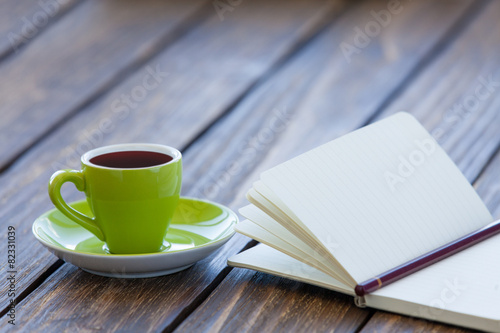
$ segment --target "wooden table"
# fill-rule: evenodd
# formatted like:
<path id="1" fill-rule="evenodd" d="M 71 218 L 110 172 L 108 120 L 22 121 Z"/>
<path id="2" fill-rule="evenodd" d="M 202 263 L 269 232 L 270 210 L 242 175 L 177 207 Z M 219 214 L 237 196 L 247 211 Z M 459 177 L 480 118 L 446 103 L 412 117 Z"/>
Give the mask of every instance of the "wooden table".
<path id="1" fill-rule="evenodd" d="M 1 249 L 1 331 L 42 332 L 144 331 L 181 332 L 216 331 L 304 331 L 372 332 L 377 331 L 464 332 L 459 328 L 369 309 L 358 309 L 349 296 L 281 278 L 227 266 L 226 258 L 256 243 L 237 234 L 221 250 L 183 272 L 164 277 L 129 280 L 94 276 L 53 256 L 34 239 L 30 228 L 36 216 L 53 207 L 47 195 L 47 180 L 57 168 L 79 168 L 79 155 L 94 147 L 123 142 L 154 142 L 178 147 L 184 154 L 183 194 L 218 201 L 236 210 L 246 203 L 244 194 L 261 171 L 364 125 L 402 110 L 410 111 L 432 132 L 476 189 L 496 218 L 500 213 L 500 1 L 464 0 L 417 1 L 231 0 L 202 1 L 110 0 L 99 1 L 55 0 L 30 1 L 2 0 L 0 7 L 0 199 Z M 16 326 L 8 325 L 7 226 L 16 228 Z M 83 197 L 69 185 L 64 190 L 68 201 Z"/>

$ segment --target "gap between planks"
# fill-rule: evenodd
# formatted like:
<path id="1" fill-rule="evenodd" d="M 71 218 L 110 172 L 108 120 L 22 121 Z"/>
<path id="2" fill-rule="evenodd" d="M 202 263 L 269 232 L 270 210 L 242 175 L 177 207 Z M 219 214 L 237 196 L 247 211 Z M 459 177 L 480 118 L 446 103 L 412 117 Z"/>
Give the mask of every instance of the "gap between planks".
<path id="1" fill-rule="evenodd" d="M 472 184 L 475 185 L 476 185 L 476 183 L 486 171 L 491 164 L 492 164 L 497 156 L 498 155 L 500 155 L 500 142 L 494 150 L 494 152 L 489 158 L 483 166 L 480 171 L 474 179 L 473 178 Z"/>
<path id="2" fill-rule="evenodd" d="M 70 112 L 41 135 L 42 139 L 38 140 L 17 155 L 2 168 L 0 168 L 0 174 L 13 165 L 18 158 L 41 143 L 45 137 L 55 129 L 63 125 L 78 113 L 97 102 L 111 89 L 148 62 L 165 49 L 209 18 L 209 15 L 205 15 L 209 3 L 206 3 L 173 31 L 165 36 L 151 54 L 133 63 L 118 74 L 116 78 L 101 90 L 97 92 L 86 101 Z M 332 25 L 337 18 L 361 1 L 354 1 L 340 11 L 331 8 L 329 13 L 324 16 L 310 32 L 297 40 L 286 53 L 281 56 L 263 75 L 250 84 L 248 88 L 235 97 L 234 101 L 219 115 L 188 142 L 180 151 L 184 154 L 189 148 L 215 125 L 233 111 L 244 99 L 281 69 L 284 65 L 316 39 Z M 173 322 L 165 328 L 163 332 L 171 332 L 201 304 L 230 272 L 233 267 L 226 266 L 217 276 L 189 306 L 185 308 Z M 63 261 L 59 260 L 36 279 L 26 290 L 16 298 L 16 303 L 19 303 L 37 288 L 63 265 Z M 254 246 L 258 243 L 252 240 L 243 247 L 240 252 Z M 0 318 L 7 314 L 9 307 L 0 310 Z M 188 25 L 192 21 L 196 21 L 196 25 Z"/>
<path id="3" fill-rule="evenodd" d="M 27 288 L 18 295 L 15 299 L 15 304 L 18 304 L 39 286 L 55 272 L 64 264 L 64 260 L 59 259 L 53 264 L 44 272 Z M 10 306 L 8 306 L 0 311 L 0 318 L 4 317 L 9 311 Z"/>
<path id="4" fill-rule="evenodd" d="M 474 4 L 472 10 L 461 18 L 456 23 L 442 39 L 447 42 L 442 45 L 440 40 L 409 74 L 398 88 L 392 91 L 365 124 L 371 123 L 391 102 L 397 96 L 405 90 L 419 73 L 423 70 L 447 48 L 461 33 L 465 28 L 478 14 L 487 2 L 483 1 L 478 5 Z M 331 24 L 325 23 L 320 29 L 309 36 L 299 41 L 267 71 L 236 98 L 233 103 L 201 131 L 198 135 L 188 142 L 184 150 L 188 150 L 190 146 L 198 140 L 216 123 L 232 112 L 236 106 L 264 82 L 274 75 L 278 70 L 325 30 Z M 53 127 L 57 127 L 64 123 L 77 113 L 95 102 L 122 79 L 132 73 L 163 49 L 156 49 L 156 51 L 147 58 L 133 64 L 118 74 L 117 78 L 70 113 Z M 172 331 L 209 296 L 233 268 L 226 266 L 197 298 L 194 302 L 184 309 L 180 314 L 163 332 L 168 332 Z M 62 266 L 63 262 L 59 260 L 46 271 L 20 296 L 19 302 Z M 185 35 L 190 29 L 184 24 L 166 36 L 165 41 L 158 43 L 164 47 Z M 34 143 L 16 157 L 12 162 L 7 164 L 0 172 L 4 171 L 20 156 L 38 144 Z M 361 330 L 375 313 L 374 309 L 357 331 Z M 240 252 L 256 245 L 256 241 L 250 241 Z M 481 173 L 486 169 L 496 155 L 494 153 L 485 165 Z M 202 9 L 192 15 L 199 19 Z M 0 313 L 0 317 L 6 313 L 6 308 Z M 500 149 L 500 145 L 496 149 L 497 154 Z M 192 17 L 185 21 L 191 21 Z M 171 35 L 175 36 L 172 41 Z M 46 133 L 41 136 L 45 137 Z M 352 6 L 351 4 L 346 10 Z"/>
<path id="5" fill-rule="evenodd" d="M 387 96 L 361 127 L 368 125 L 374 122 L 379 115 L 388 107 L 395 98 L 402 94 L 419 75 L 423 71 L 435 60 L 439 58 L 444 51 L 459 38 L 470 24 L 484 9 L 491 1 L 485 0 L 486 1 L 474 2 L 470 7 L 466 14 L 459 18 L 442 37 L 421 60 L 416 65 L 398 87 L 388 94 Z M 274 66 L 237 98 L 223 113 L 201 132 L 198 136 L 188 143 L 187 148 L 188 148 L 203 136 L 217 121 L 221 120 L 225 117 L 248 95 L 275 73 L 288 61 L 296 54 L 290 54 L 285 56 Z M 197 298 L 189 307 L 184 309 L 175 320 L 162 331 L 162 333 L 168 333 L 174 331 L 197 307 L 203 303 L 205 297 L 207 299 L 217 286 L 213 287 L 215 280 Z M 369 313 L 356 330 L 355 332 L 360 332 L 368 323 L 379 310 L 370 309 Z M 476 178 L 471 184 L 474 184 L 492 161 L 500 150 L 500 143 L 497 148 Z M 233 267 L 226 267 L 217 277 L 217 285 L 232 271 Z M 252 240 L 242 249 L 238 252 L 241 252 L 258 244 L 257 241 Z M 322 32 L 326 30 L 327 26 L 322 29 L 312 36 L 311 40 L 319 36 Z M 308 41 L 299 47 L 297 51 L 307 46 Z M 210 293 L 205 292 L 210 288 Z M 222 273 L 225 273 L 220 280 Z"/>
<path id="6" fill-rule="evenodd" d="M 248 96 L 267 81 L 297 55 L 304 49 L 321 35 L 327 31 L 327 29 L 334 25 L 336 20 L 343 14 L 362 1 L 363 0 L 356 0 L 348 4 L 345 8 L 340 11 L 336 11 L 335 8 L 331 8 L 329 13 L 325 15 L 316 28 L 312 29 L 310 33 L 298 39 L 295 43 L 291 45 L 290 49 L 284 54 L 266 71 L 262 75 L 249 85 L 247 89 L 237 96 L 234 99 L 220 115 L 214 118 L 214 120 L 189 141 L 184 147 L 183 152 L 189 150 L 189 148 L 205 135 L 215 124 L 221 121 L 237 108 L 240 103 Z"/>
<path id="7" fill-rule="evenodd" d="M 191 14 L 181 23 L 171 31 L 167 33 L 152 47 L 151 51 L 144 56 L 140 57 L 115 74 L 115 76 L 100 89 L 89 96 L 88 98 L 68 112 L 51 126 L 48 127 L 39 137 L 34 139 L 32 144 L 27 145 L 24 149 L 22 149 L 2 166 L 0 166 L 0 174 L 9 169 L 19 158 L 42 142 L 47 136 L 58 128 L 63 126 L 71 119 L 80 112 L 86 109 L 96 103 L 102 98 L 107 95 L 107 93 L 148 63 L 158 55 L 167 49 L 177 41 L 181 39 L 204 22 L 210 18 L 212 7 L 211 2 L 206 2 Z"/>
<path id="8" fill-rule="evenodd" d="M 0 62 L 6 61 L 7 59 L 16 54 L 26 47 L 28 45 L 36 38 L 58 21 L 64 16 L 69 13 L 83 3 L 84 1 L 79 0 L 74 4 L 72 4 L 67 8 L 60 11 L 50 18 L 46 24 L 40 27 L 36 26 L 37 30 L 34 35 L 28 38 L 27 36 L 20 36 L 28 41 L 21 43 L 17 43 L 16 45 L 12 45 L 4 51 L 0 53 Z M 64 4 L 59 4 L 60 6 L 64 6 Z M 1 168 L 0 171 L 1 174 Z"/>
<path id="9" fill-rule="evenodd" d="M 227 265 L 208 286 L 197 296 L 195 300 L 182 310 L 178 316 L 166 327 L 162 331 L 162 333 L 168 333 L 172 332 L 192 313 L 202 304 L 234 268 Z M 251 240 L 237 253 L 239 253 L 253 247 L 259 243 L 255 240 Z"/>
<path id="10" fill-rule="evenodd" d="M 431 50 L 417 65 L 409 74 L 407 78 L 403 80 L 402 84 L 391 93 L 387 97 L 380 105 L 371 117 L 362 125 L 365 126 L 371 124 L 392 102 L 394 100 L 403 93 L 425 68 L 426 68 L 444 52 L 466 29 L 471 24 L 487 6 L 492 0 L 485 0 L 478 2 L 474 2 L 469 9 L 449 30 Z M 489 159 L 472 182 L 473 186 L 492 162 L 497 154 L 500 152 L 500 143 L 495 150 L 495 153 L 491 155 Z M 373 310 L 368 315 L 360 326 L 356 329 L 356 333 L 360 333 L 363 329 L 379 310 Z"/>
<path id="11" fill-rule="evenodd" d="M 384 99 L 375 112 L 363 125 L 363 127 L 373 122 L 395 99 L 401 95 L 420 74 L 425 69 L 432 64 L 434 60 L 438 59 L 445 50 L 458 39 L 475 18 L 476 19 L 479 15 L 487 6 L 492 0 L 484 0 L 482 1 L 474 1 L 463 16 L 457 20 L 434 46 L 427 55 L 423 56 L 419 62 L 397 88 Z"/>

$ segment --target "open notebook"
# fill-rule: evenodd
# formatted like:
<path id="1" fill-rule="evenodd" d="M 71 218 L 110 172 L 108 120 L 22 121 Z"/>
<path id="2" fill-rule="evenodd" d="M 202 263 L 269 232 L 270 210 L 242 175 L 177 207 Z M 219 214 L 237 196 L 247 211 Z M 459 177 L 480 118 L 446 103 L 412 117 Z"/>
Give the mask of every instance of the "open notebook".
<path id="1" fill-rule="evenodd" d="M 332 141 L 262 173 L 259 181 L 255 182 L 246 197 L 252 203 L 239 211 L 247 219 L 235 227 L 237 231 L 262 243 L 229 259 L 230 266 L 248 268 L 320 286 L 354 296 L 354 288 L 357 284 L 494 222 L 493 218 L 474 190 L 454 163 L 426 130 L 409 114 L 399 113 Z M 364 297 L 356 299 L 356 304 L 438 321 L 489 331 L 500 332 L 500 234 Z"/>

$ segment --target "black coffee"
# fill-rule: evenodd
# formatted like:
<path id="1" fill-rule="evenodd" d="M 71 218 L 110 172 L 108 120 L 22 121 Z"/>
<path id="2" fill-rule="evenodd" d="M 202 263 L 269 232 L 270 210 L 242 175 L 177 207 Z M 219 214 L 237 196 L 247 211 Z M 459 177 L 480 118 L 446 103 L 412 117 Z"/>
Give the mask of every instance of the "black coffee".
<path id="1" fill-rule="evenodd" d="M 170 156 L 162 153 L 146 151 L 122 151 L 120 152 L 114 152 L 96 156 L 90 159 L 91 163 L 101 166 L 113 168 L 144 168 L 164 164 L 174 159 Z"/>

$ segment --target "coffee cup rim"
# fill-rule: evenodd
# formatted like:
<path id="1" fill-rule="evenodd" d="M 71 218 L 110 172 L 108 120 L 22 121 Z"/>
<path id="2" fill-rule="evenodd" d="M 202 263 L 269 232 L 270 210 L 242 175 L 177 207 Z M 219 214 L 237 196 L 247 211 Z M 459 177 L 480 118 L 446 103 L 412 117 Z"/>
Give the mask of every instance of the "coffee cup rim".
<path id="1" fill-rule="evenodd" d="M 180 151 L 172 147 L 160 144 L 142 143 L 128 143 L 124 144 L 109 145 L 97 148 L 91 150 L 82 155 L 81 160 L 84 165 L 91 166 L 96 168 L 114 170 L 133 170 L 148 169 L 160 167 L 179 161 L 181 159 L 182 155 Z M 146 167 L 134 168 L 119 168 L 102 166 L 91 162 L 91 159 L 97 156 L 109 153 L 118 152 L 122 151 L 146 151 L 162 153 L 170 156 L 173 159 L 165 163 Z"/>

